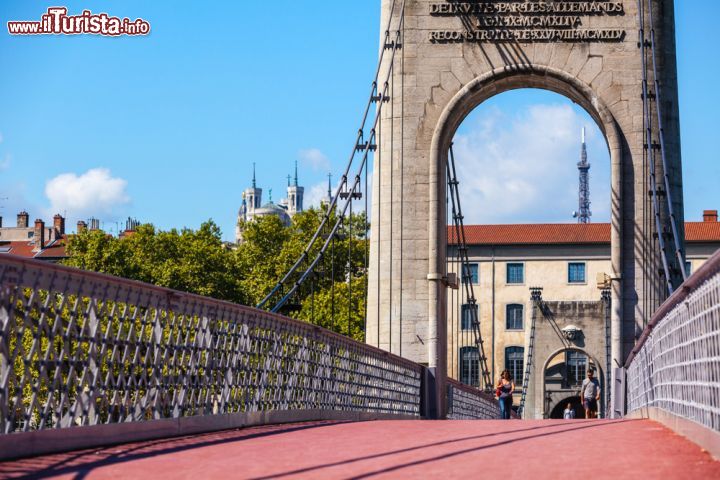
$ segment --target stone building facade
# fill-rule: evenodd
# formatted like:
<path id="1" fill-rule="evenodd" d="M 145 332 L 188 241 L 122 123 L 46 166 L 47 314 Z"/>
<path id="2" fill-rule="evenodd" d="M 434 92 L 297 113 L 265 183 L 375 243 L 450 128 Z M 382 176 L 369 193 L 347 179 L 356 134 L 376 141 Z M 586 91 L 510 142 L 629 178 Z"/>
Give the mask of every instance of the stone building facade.
<path id="1" fill-rule="evenodd" d="M 583 379 L 587 367 L 591 365 L 596 369 L 603 385 L 607 382 L 609 355 L 609 333 L 610 309 L 609 298 L 603 296 L 611 270 L 609 223 L 583 224 L 475 225 L 465 227 L 475 293 L 479 307 L 478 314 L 492 381 L 496 382 L 502 369 L 512 370 L 520 390 L 526 365 L 533 317 L 536 325 L 532 365 L 526 410 L 527 418 L 550 417 L 558 406 L 577 395 L 577 378 L 569 378 L 571 369 Z M 463 320 L 463 305 L 465 301 L 462 289 L 448 291 L 447 321 L 448 343 L 447 353 L 448 375 L 469 384 L 480 385 L 478 354 L 467 317 Z M 720 246 L 720 224 L 717 211 L 704 211 L 704 222 L 686 222 L 687 271 L 691 273 L 700 267 Z M 449 272 L 460 272 L 452 243 L 447 268 Z M 531 287 L 541 288 L 543 310 L 531 298 Z M 567 338 L 568 332 L 575 332 L 572 339 Z M 520 395 L 515 395 L 515 403 L 519 403 Z M 640 326 L 633 336 L 639 336 Z M 448 237 L 453 238 L 451 228 Z"/>

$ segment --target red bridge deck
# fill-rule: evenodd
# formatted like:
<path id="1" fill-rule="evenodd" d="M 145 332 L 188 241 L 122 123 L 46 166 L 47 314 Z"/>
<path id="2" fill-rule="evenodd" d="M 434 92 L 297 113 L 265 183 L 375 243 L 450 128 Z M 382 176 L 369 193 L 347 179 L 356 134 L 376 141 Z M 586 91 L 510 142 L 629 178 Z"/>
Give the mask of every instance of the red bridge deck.
<path id="1" fill-rule="evenodd" d="M 20 477 L 105 479 L 110 478 L 170 478 L 174 479 L 239 478 L 517 478 L 536 480 L 566 478 L 648 478 L 679 478 L 720 479 L 720 464 L 694 444 L 656 423 L 644 420 L 594 421 L 550 421 L 382 421 L 359 423 L 322 422 L 253 428 L 189 437 L 148 442 L 0 463 L 0 478 Z"/>

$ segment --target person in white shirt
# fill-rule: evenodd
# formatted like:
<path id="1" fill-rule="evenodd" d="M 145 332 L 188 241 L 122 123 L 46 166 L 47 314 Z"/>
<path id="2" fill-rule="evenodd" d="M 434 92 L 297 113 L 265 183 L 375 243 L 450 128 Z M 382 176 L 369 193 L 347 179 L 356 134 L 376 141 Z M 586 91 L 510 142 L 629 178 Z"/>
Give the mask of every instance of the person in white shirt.
<path id="1" fill-rule="evenodd" d="M 583 382 L 580 394 L 586 414 L 587 419 L 597 418 L 598 406 L 598 402 L 600 398 L 600 385 L 597 379 L 594 378 L 594 370 L 590 368 L 587 372 L 587 377 Z"/>

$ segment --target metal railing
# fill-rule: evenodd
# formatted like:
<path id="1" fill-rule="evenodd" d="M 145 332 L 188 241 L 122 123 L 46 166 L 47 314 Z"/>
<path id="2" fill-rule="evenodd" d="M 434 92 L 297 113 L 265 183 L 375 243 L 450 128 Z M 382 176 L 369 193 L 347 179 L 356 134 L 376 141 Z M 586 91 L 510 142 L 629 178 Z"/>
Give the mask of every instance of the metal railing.
<path id="1" fill-rule="evenodd" d="M 696 422 L 712 430 L 720 431 L 720 250 L 679 288 L 657 311 L 626 363 L 627 404 L 628 414 L 649 407 L 657 408 L 676 416 Z"/>
<path id="2" fill-rule="evenodd" d="M 492 419 L 500 419 L 500 411 L 498 403 L 492 396 L 492 395 L 452 379 L 448 379 L 447 389 L 448 401 L 448 419 L 457 420 Z"/>
<path id="3" fill-rule="evenodd" d="M 247 307 L 136 282 L 3 254 L 0 258 L 0 434 L 202 416 L 254 412 L 308 410 L 322 410 L 420 416 L 422 366 L 310 324 Z"/>

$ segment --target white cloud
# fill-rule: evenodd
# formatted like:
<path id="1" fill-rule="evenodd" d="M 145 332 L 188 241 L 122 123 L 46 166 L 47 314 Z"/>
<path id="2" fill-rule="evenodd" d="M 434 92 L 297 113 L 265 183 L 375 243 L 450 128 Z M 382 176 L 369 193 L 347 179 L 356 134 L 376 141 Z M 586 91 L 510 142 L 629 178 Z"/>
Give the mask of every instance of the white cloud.
<path id="1" fill-rule="evenodd" d="M 509 118 L 496 108 L 478 117 L 469 119 L 471 125 L 455 136 L 454 147 L 461 193 L 461 200 L 467 223 L 572 222 L 572 211 L 577 209 L 578 172 L 576 167 L 580 152 L 580 129 L 585 125 L 588 129 L 588 146 L 591 168 L 591 194 L 594 221 L 607 221 L 609 206 L 609 172 L 609 161 L 604 141 L 596 125 L 579 114 L 568 105 L 533 105 L 520 115 Z"/>
<path id="2" fill-rule="evenodd" d="M 121 178 L 112 177 L 110 170 L 103 168 L 94 168 L 80 175 L 73 173 L 67 173 L 59 175 L 46 183 L 45 193 L 51 204 L 50 213 L 67 212 L 68 217 L 84 218 L 92 216 L 99 217 L 106 219 L 116 218 L 118 208 L 130 202 L 130 198 L 126 191 L 127 181 Z"/>
<path id="3" fill-rule="evenodd" d="M 331 166 L 330 161 L 326 155 L 323 152 L 316 148 L 299 150 L 298 156 L 303 166 L 309 167 L 314 171 L 319 171 L 326 172 L 330 171 Z"/>
<path id="4" fill-rule="evenodd" d="M 308 188 L 305 193 L 304 200 L 304 208 L 307 209 L 311 207 L 319 207 L 321 200 L 327 196 L 327 183 L 318 183 Z"/>

